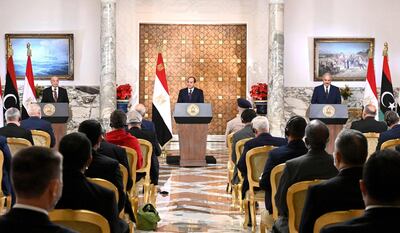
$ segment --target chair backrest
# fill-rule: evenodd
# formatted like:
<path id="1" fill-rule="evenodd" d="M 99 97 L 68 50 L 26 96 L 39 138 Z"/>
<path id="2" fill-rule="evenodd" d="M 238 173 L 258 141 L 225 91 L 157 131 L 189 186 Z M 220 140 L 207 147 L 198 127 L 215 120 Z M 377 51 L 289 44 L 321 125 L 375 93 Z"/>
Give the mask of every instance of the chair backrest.
<path id="1" fill-rule="evenodd" d="M 397 145 L 400 145 L 400 139 L 391 139 L 393 140 L 389 140 L 383 143 L 381 146 L 380 150 L 387 149 L 392 149 L 394 150 Z"/>
<path id="2" fill-rule="evenodd" d="M 34 143 L 35 146 L 41 146 L 50 148 L 51 140 L 50 136 L 47 132 L 40 130 L 31 130 L 32 136 Z"/>
<path id="3" fill-rule="evenodd" d="M 242 139 L 237 142 L 235 147 L 236 155 L 236 164 L 237 164 L 244 149 L 244 144 L 248 141 L 252 139 L 253 138 L 244 138 L 246 139 Z M 241 184 L 243 181 L 243 177 L 242 177 L 240 172 L 238 172 L 238 177 L 240 181 Z"/>
<path id="4" fill-rule="evenodd" d="M 320 233 L 320 232 L 323 227 L 343 222 L 347 221 L 353 218 L 359 217 L 363 215 L 364 211 L 363 209 L 357 209 L 357 210 L 337 211 L 327 213 L 319 217 L 316 221 L 314 225 L 314 229 L 313 232 L 316 233 Z"/>
<path id="5" fill-rule="evenodd" d="M 230 135 L 229 133 L 227 137 L 226 141 L 227 140 L 228 156 L 231 159 L 228 161 L 232 161 L 232 151 L 233 135 L 235 133 L 230 133 Z"/>
<path id="6" fill-rule="evenodd" d="M 275 147 L 271 146 L 263 146 L 261 147 L 257 147 L 252 149 L 247 152 L 246 156 L 247 176 L 249 183 L 249 190 L 251 191 L 255 187 L 259 187 L 259 178 L 261 175 L 263 171 L 266 162 L 269 156 L 269 152 Z"/>
<path id="7" fill-rule="evenodd" d="M 32 146 L 32 144 L 27 140 L 23 138 L 16 138 L 11 137 L 7 138 L 7 143 L 9 147 L 10 151 L 10 152 L 12 156 L 16 154 L 19 150 Z"/>
<path id="8" fill-rule="evenodd" d="M 78 232 L 91 233 L 110 233 L 110 227 L 108 222 L 106 218 L 99 214 L 92 211 L 86 210 L 57 209 L 56 209 L 49 212 L 49 217 L 52 222 L 62 225 Z"/>
<path id="9" fill-rule="evenodd" d="M 278 212 L 275 201 L 275 198 L 274 198 L 277 192 L 278 185 L 281 177 L 283 173 L 283 171 L 285 167 L 285 163 L 283 163 L 278 165 L 273 168 L 270 175 L 271 191 L 271 199 L 273 212 L 272 216 L 274 220 L 278 219 Z"/>
<path id="10" fill-rule="evenodd" d="M 132 189 L 135 189 L 136 176 L 136 172 L 137 158 L 138 160 L 137 154 L 135 150 L 129 147 L 123 146 L 121 146 L 125 149 L 127 156 L 128 163 L 131 170 L 131 177 L 133 182 Z M 131 192 L 131 190 L 127 190 L 130 192 Z"/>
<path id="11" fill-rule="evenodd" d="M 368 146 L 368 155 L 367 159 L 368 159 L 370 155 L 376 151 L 376 147 L 378 142 L 378 139 L 380 134 L 378 133 L 372 132 L 368 132 L 370 133 L 363 133 L 366 138 L 367 138 Z"/>
<path id="12" fill-rule="evenodd" d="M 86 178 L 91 182 L 101 186 L 114 192 L 116 199 L 116 203 L 118 203 L 119 199 L 119 195 L 117 187 L 112 183 L 104 179 L 98 178 L 88 178 L 90 177 Z"/>
<path id="13" fill-rule="evenodd" d="M 139 169 L 138 172 L 145 172 L 146 174 L 146 179 L 148 175 L 149 177 L 150 171 L 151 161 L 151 157 L 153 152 L 153 148 L 151 142 L 148 141 L 143 139 L 138 139 L 143 158 L 143 164 L 142 168 Z M 150 179 L 150 177 L 147 178 Z"/>
<path id="14" fill-rule="evenodd" d="M 288 218 L 288 222 L 289 230 L 290 233 L 296 233 L 298 232 L 301 219 L 302 211 L 304 207 L 304 204 L 308 188 L 311 185 L 317 184 L 321 182 L 323 180 L 316 180 L 312 181 L 304 181 L 296 183 L 290 186 L 287 193 Z"/>
<path id="15" fill-rule="evenodd" d="M 3 177 L 3 171 L 4 155 L 3 153 L 0 149 L 0 196 L 4 195 L 2 188 L 1 181 L 2 183 Z M 1 205 L 0 208 L 2 207 Z"/>
<path id="16" fill-rule="evenodd" d="M 123 179 L 123 184 L 124 192 L 126 191 L 128 179 L 128 171 L 126 167 L 121 164 L 119 164 L 119 168 Z"/>

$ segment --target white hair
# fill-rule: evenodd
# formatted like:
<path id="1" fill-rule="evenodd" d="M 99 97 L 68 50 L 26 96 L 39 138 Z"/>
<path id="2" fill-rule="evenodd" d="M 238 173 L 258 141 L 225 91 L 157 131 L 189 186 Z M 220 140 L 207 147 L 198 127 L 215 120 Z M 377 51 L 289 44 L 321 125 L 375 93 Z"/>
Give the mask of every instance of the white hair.
<path id="1" fill-rule="evenodd" d="M 268 117 L 262 116 L 257 116 L 252 120 L 252 124 L 253 128 L 257 130 L 257 132 L 262 133 L 269 132 L 269 122 L 267 118 Z"/>
<path id="2" fill-rule="evenodd" d="M 130 124 L 141 124 L 142 120 L 142 115 L 138 112 L 134 110 L 132 110 L 127 113 L 127 123 Z"/>
<path id="3" fill-rule="evenodd" d="M 32 103 L 28 105 L 28 109 L 27 112 L 29 116 L 34 116 L 41 117 L 41 108 L 39 104 L 35 103 Z"/>
<path id="4" fill-rule="evenodd" d="M 6 121 L 18 121 L 21 115 L 19 110 L 16 108 L 12 107 L 8 109 L 7 109 L 5 113 Z"/>
<path id="5" fill-rule="evenodd" d="M 146 109 L 147 110 L 145 106 L 144 105 L 139 103 L 139 105 L 138 103 L 135 107 L 135 110 L 138 112 L 144 117 L 146 113 Z"/>

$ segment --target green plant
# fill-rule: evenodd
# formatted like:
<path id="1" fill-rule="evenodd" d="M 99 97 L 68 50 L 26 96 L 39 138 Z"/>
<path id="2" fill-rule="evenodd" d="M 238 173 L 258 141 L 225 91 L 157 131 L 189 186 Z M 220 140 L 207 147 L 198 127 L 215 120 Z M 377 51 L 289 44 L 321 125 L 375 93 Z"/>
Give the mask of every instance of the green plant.
<path id="1" fill-rule="evenodd" d="M 344 88 L 340 88 L 340 93 L 344 100 L 346 100 L 353 94 L 350 88 L 349 88 L 346 84 Z"/>

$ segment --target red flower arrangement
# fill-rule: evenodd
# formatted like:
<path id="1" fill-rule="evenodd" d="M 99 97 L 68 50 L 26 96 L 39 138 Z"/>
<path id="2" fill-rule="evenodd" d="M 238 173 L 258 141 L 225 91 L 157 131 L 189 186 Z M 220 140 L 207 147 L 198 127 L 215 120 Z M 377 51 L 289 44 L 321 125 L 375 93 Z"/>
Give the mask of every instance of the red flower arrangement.
<path id="1" fill-rule="evenodd" d="M 258 83 L 256 84 L 251 86 L 250 95 L 254 100 L 267 100 L 268 96 L 268 84 L 264 83 Z"/>
<path id="2" fill-rule="evenodd" d="M 117 88 L 117 99 L 120 100 L 127 100 L 131 98 L 132 94 L 132 89 L 130 85 L 131 84 L 125 84 L 123 85 L 119 85 Z"/>

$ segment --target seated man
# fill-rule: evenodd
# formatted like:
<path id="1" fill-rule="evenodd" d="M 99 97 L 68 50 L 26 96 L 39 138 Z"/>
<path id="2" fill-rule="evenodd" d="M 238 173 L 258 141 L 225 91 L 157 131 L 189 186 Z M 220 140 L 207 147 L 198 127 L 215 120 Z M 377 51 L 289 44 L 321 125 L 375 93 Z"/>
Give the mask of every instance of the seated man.
<path id="1" fill-rule="evenodd" d="M 321 233 L 375 233 L 380 232 L 385 233 L 398 232 L 399 221 L 400 217 L 400 156 L 399 152 L 392 150 L 375 151 L 364 166 L 363 176 L 359 186 L 361 190 L 364 202 L 366 207 L 364 215 L 358 218 L 353 219 L 347 222 L 327 227 L 321 230 Z"/>
<path id="2" fill-rule="evenodd" d="M 141 128 L 143 130 L 151 131 L 155 133 L 156 132 L 154 123 L 152 121 L 144 119 L 146 112 L 147 109 L 146 108 L 144 105 L 139 103 L 135 106 L 135 110 L 140 113 L 142 117 L 142 121 Z"/>
<path id="3" fill-rule="evenodd" d="M 389 140 L 400 138 L 400 133 L 399 116 L 396 112 L 392 111 L 387 111 L 385 114 L 384 119 L 389 128 L 390 129 L 386 131 L 381 133 L 378 139 L 376 150 L 380 150 L 383 143 Z"/>
<path id="4" fill-rule="evenodd" d="M 89 166 L 92 159 L 92 150 L 90 141 L 83 133 L 75 132 L 65 136 L 60 140 L 59 150 L 63 157 L 63 189 L 61 198 L 55 207 L 58 209 L 83 209 L 93 211 L 101 215 L 106 218 L 110 226 L 111 233 L 128 233 L 129 229 L 128 225 L 124 220 L 120 219 L 114 192 L 88 181 L 84 174 L 85 170 Z"/>
<path id="5" fill-rule="evenodd" d="M 329 138 L 329 129 L 325 124 L 318 120 L 312 120 L 307 126 L 305 132 L 305 142 L 308 148 L 309 148 L 308 153 L 302 156 L 286 161 L 286 165 L 281 177 L 275 197 L 275 201 L 278 211 L 278 218 L 273 227 L 273 232 L 288 233 L 288 209 L 286 199 L 287 192 L 289 187 L 297 182 L 318 179 L 328 179 L 337 175 L 338 172 L 334 165 L 333 157 L 325 151 L 325 148 Z"/>
<path id="6" fill-rule="evenodd" d="M 300 225 L 299 233 L 304 233 L 313 232 L 314 226 L 316 219 L 326 213 L 340 210 L 363 209 L 364 205 L 360 189 L 359 188 L 359 181 L 362 176 L 362 169 L 368 154 L 368 142 L 364 135 L 358 131 L 348 129 L 350 130 L 343 130 L 337 137 L 335 143 L 334 158 L 335 166 L 339 171 L 338 175 L 322 183 L 309 188 L 305 202 Z"/>
<path id="7" fill-rule="evenodd" d="M 387 126 L 385 122 L 377 121 L 375 119 L 377 112 L 376 106 L 372 104 L 367 104 L 364 108 L 361 120 L 352 122 L 351 127 L 349 128 L 357 130 L 363 133 L 374 132 L 379 133 L 383 132 L 387 130 Z"/>
<path id="8" fill-rule="evenodd" d="M 2 178 L 1 182 L 1 186 L 3 193 L 3 195 L 7 196 L 10 195 L 12 196 L 12 204 L 16 203 L 15 202 L 15 195 L 12 188 L 10 172 L 11 160 L 11 154 L 5 137 L 1 136 L 0 137 L 0 149 L 3 154 Z"/>
<path id="9" fill-rule="evenodd" d="M 20 116 L 21 118 L 20 112 L 18 109 L 11 107 L 5 112 L 5 116 L 7 124 L 7 125 L 1 128 L 0 129 L 0 135 L 5 136 L 6 138 L 10 137 L 23 138 L 29 141 L 33 146 L 34 144 L 33 139 L 30 130 L 27 130 L 21 127 L 20 126 Z"/>
<path id="10" fill-rule="evenodd" d="M 275 149 L 270 152 L 269 156 L 264 168 L 260 181 L 260 186 L 265 192 L 265 202 L 266 210 L 272 215 L 271 188 L 270 177 L 272 169 L 279 164 L 284 163 L 288 160 L 298 157 L 307 153 L 307 149 L 302 139 L 303 139 L 305 132 L 305 128 L 307 124 L 304 118 L 299 116 L 292 116 L 288 121 L 286 125 L 285 132 L 288 142 L 288 144 Z"/>
<path id="11" fill-rule="evenodd" d="M 237 101 L 237 107 L 238 113 L 235 118 L 234 118 L 227 122 L 227 124 L 225 134 L 225 139 L 227 139 L 227 136 L 231 133 L 232 133 L 239 131 L 246 125 L 242 122 L 241 115 L 245 109 L 251 109 L 252 107 L 251 103 L 245 99 L 241 98 L 238 98 Z"/>
<path id="12" fill-rule="evenodd" d="M 17 233 L 21 232 L 40 233 L 73 233 L 73 231 L 53 223 L 49 220 L 48 211 L 52 210 L 60 197 L 63 187 L 61 174 L 62 170 L 62 157 L 58 152 L 46 148 L 33 146 L 20 151 L 13 156 L 11 170 L 13 186 L 17 197 L 17 202 L 8 213 L 0 217 L 0 232 L 5 233 Z"/>
<path id="13" fill-rule="evenodd" d="M 27 114 L 28 112 L 29 118 L 21 121 L 21 127 L 27 130 L 39 130 L 47 132 L 50 136 L 51 141 L 50 146 L 50 147 L 54 147 L 55 143 L 55 138 L 54 134 L 53 129 L 50 122 L 41 119 L 41 109 L 39 105 L 35 103 L 31 103 L 28 107 Z"/>

